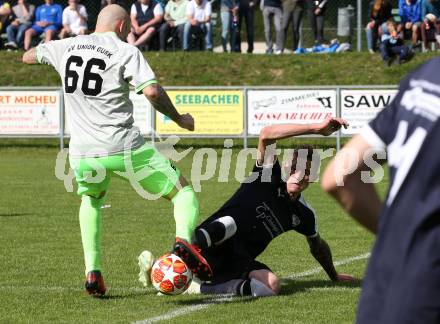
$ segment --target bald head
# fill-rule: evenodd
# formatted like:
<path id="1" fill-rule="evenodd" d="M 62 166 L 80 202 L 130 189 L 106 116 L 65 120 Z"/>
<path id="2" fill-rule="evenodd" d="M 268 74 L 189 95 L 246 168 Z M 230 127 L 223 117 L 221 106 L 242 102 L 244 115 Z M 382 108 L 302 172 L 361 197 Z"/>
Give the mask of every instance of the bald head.
<path id="1" fill-rule="evenodd" d="M 120 36 L 124 36 L 120 34 L 124 32 L 121 24 L 129 26 L 129 18 L 128 14 L 125 9 L 120 6 L 115 4 L 111 4 L 103 8 L 99 14 L 97 20 L 96 28 L 96 32 L 110 32 L 108 31 L 116 32 Z"/>

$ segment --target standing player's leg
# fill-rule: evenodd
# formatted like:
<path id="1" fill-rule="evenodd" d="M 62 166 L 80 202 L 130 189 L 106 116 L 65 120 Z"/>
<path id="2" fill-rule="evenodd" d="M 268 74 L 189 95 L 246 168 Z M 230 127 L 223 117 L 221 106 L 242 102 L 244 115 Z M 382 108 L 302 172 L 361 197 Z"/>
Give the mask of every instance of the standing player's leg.
<path id="1" fill-rule="evenodd" d="M 86 281 L 85 286 L 88 293 L 94 296 L 100 296 L 105 294 L 106 289 L 101 272 L 102 271 L 101 254 L 102 226 L 102 219 L 101 210 L 109 184 L 110 178 L 105 166 L 100 163 L 100 161 L 105 163 L 108 158 L 86 158 L 82 159 L 70 159 L 71 166 L 74 171 L 78 185 L 78 195 L 82 196 L 82 200 L 79 212 L 79 218 L 84 256 L 85 263 Z"/>
<path id="2" fill-rule="evenodd" d="M 180 171 L 170 163 L 168 159 L 161 154 L 152 146 L 145 144 L 144 146 L 131 153 L 131 161 L 134 175 L 142 170 L 143 178 L 131 183 L 135 185 L 139 184 L 146 192 L 156 196 L 161 196 L 171 201 L 174 206 L 174 217 L 176 225 L 176 242 L 173 248 L 174 253 L 180 256 L 196 275 L 205 280 L 212 278 L 212 271 L 209 265 L 197 249 L 191 244 L 199 213 L 199 205 L 195 194 L 191 186 L 189 186 L 185 178 L 180 175 Z"/>

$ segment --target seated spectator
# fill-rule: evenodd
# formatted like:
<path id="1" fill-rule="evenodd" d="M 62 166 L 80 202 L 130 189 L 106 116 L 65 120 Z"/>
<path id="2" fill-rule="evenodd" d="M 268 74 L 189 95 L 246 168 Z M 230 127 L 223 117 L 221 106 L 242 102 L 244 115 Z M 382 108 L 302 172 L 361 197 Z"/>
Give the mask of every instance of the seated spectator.
<path id="1" fill-rule="evenodd" d="M 63 27 L 60 33 L 60 39 L 73 36 L 86 34 L 87 30 L 87 21 L 88 17 L 86 9 L 84 5 L 78 4 L 78 0 L 69 0 L 68 2 L 69 6 L 64 9 L 62 19 L 63 23 Z"/>
<path id="2" fill-rule="evenodd" d="M 272 25 L 271 21 L 272 19 L 275 26 L 276 37 L 276 41 L 275 54 L 281 54 L 283 45 L 282 44 L 282 34 L 281 30 L 282 26 L 282 9 L 281 0 L 261 0 L 260 7 L 262 8 L 263 16 L 264 29 L 266 45 L 266 54 L 273 54 Z"/>
<path id="3" fill-rule="evenodd" d="M 196 37 L 204 36 L 204 43 L 206 51 L 212 51 L 213 46 L 212 41 L 212 27 L 211 20 L 212 10 L 211 3 L 207 0 L 193 0 L 188 2 L 186 14 L 188 19 L 185 24 L 184 33 L 183 50 L 188 51 L 190 43 L 190 38 L 192 35 L 196 35 Z"/>
<path id="4" fill-rule="evenodd" d="M 304 0 L 283 0 L 283 7 L 282 30 L 281 28 L 282 36 L 282 51 L 284 51 L 285 44 L 287 36 L 287 33 L 290 23 L 292 23 L 293 40 L 293 44 L 292 51 L 293 53 L 298 47 L 300 36 L 300 28 L 303 17 L 304 4 Z"/>
<path id="5" fill-rule="evenodd" d="M 380 51 L 383 59 L 386 66 L 390 66 L 394 57 L 395 58 L 398 65 L 409 59 L 411 54 L 410 48 L 408 46 L 404 45 L 404 41 L 397 31 L 396 24 L 392 21 L 388 21 L 387 26 L 388 34 L 384 34 L 380 46 Z"/>
<path id="6" fill-rule="evenodd" d="M 1 32 L 3 28 L 5 23 L 9 17 L 11 11 L 9 3 L 4 1 L 0 0 L 0 32 Z"/>
<path id="7" fill-rule="evenodd" d="M 429 41 L 436 41 L 435 35 L 440 33 L 440 0 L 422 0 L 422 9 L 421 9 L 423 21 L 421 28 L 421 34 L 423 45 L 423 51 L 427 51 L 429 48 Z"/>
<path id="8" fill-rule="evenodd" d="M 220 5 L 222 29 L 221 34 L 221 41 L 224 52 L 227 52 L 227 44 L 230 43 L 231 51 L 238 51 L 237 45 L 235 41 L 236 36 L 234 33 L 238 30 L 231 28 L 234 20 L 234 24 L 238 26 L 238 11 L 239 7 L 238 0 L 221 0 Z M 229 36 L 231 38 L 229 41 Z"/>
<path id="9" fill-rule="evenodd" d="M 392 19 L 392 6 L 390 0 L 375 0 L 370 3 L 370 21 L 366 27 L 366 35 L 368 51 L 373 54 L 376 47 L 377 39 L 381 37 L 384 31 L 386 31 L 387 21 Z"/>
<path id="10" fill-rule="evenodd" d="M 420 28 L 421 24 L 421 0 L 399 0 L 399 15 L 401 19 L 401 22 L 398 26 L 398 31 L 403 39 L 411 38 L 413 47 L 417 47 L 418 45 Z"/>
<path id="11" fill-rule="evenodd" d="M 24 47 L 26 51 L 30 48 L 32 39 L 34 36 L 38 36 L 44 32 L 45 38 L 45 42 L 51 41 L 56 35 L 56 34 L 60 29 L 62 25 L 62 7 L 58 4 L 54 4 L 52 0 L 45 0 L 45 4 L 38 6 L 36 10 L 36 17 L 34 25 L 29 29 L 25 32 Z"/>
<path id="12" fill-rule="evenodd" d="M 308 13 L 310 21 L 310 25 L 312 29 L 314 35 L 314 39 L 315 43 L 322 44 L 327 42 L 324 37 L 324 16 L 326 9 L 326 7 L 328 0 L 307 0 L 308 4 Z"/>
<path id="13" fill-rule="evenodd" d="M 176 33 L 179 39 L 181 44 L 183 43 L 183 37 L 184 27 L 187 20 L 186 11 L 188 0 L 169 0 L 165 8 L 165 12 L 164 19 L 165 21 L 162 25 L 159 30 L 160 46 L 160 50 L 165 51 L 168 35 Z"/>
<path id="14" fill-rule="evenodd" d="M 163 20 L 164 13 L 161 4 L 154 0 L 138 0 L 132 5 L 130 13 L 132 28 L 130 34 L 128 35 L 127 42 L 135 46 L 147 46 L 159 28 L 160 24 Z"/>
<path id="15" fill-rule="evenodd" d="M 28 4 L 26 0 L 18 0 L 18 4 L 12 8 L 12 13 L 13 19 L 8 27 L 7 26 L 6 32 L 8 37 L 8 41 L 5 45 L 6 48 L 11 49 L 17 49 L 23 45 L 24 34 L 27 29 L 31 27 L 34 14 L 35 10 L 35 6 L 31 4 Z"/>

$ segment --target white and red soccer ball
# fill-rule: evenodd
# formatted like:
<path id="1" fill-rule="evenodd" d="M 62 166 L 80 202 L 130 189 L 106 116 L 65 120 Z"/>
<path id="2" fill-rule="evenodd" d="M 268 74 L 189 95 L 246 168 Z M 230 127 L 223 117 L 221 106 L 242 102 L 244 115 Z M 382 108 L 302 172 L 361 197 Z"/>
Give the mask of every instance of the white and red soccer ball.
<path id="1" fill-rule="evenodd" d="M 192 272 L 183 261 L 180 257 L 170 253 L 168 253 L 156 260 L 151 271 L 151 280 L 154 287 L 160 292 L 167 295 L 178 295 L 184 292 L 189 286 L 192 280 Z"/>

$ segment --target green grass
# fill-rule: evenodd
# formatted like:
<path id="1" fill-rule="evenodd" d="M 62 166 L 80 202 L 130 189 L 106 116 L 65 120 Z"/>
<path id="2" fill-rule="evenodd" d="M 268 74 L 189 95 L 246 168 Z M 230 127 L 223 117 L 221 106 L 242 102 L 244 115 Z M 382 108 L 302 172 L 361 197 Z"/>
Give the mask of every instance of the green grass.
<path id="1" fill-rule="evenodd" d="M 418 54 L 409 62 L 400 66 L 385 68 L 379 54 L 373 55 L 365 53 L 318 54 L 299 56 L 294 55 L 272 56 L 261 55 L 227 54 L 185 52 L 168 53 L 146 52 L 145 56 L 163 85 L 172 86 L 282 86 L 309 85 L 362 85 L 385 84 L 396 85 L 410 71 L 437 54 L 436 53 Z M 2 65 L 0 76 L 0 86 L 59 86 L 61 82 L 54 69 L 48 66 L 26 66 L 20 62 L 22 53 L 16 53 L 0 52 L 0 61 L 9 63 Z"/>
<path id="2" fill-rule="evenodd" d="M 113 178 L 107 203 L 112 207 L 103 211 L 104 231 L 103 243 L 104 273 L 109 290 L 108 298 L 100 300 L 87 297 L 83 291 L 83 262 L 78 220 L 79 197 L 66 191 L 61 180 L 55 178 L 54 169 L 58 149 L 51 147 L 0 147 L 0 230 L 0 245 L 2 249 L 0 256 L 0 323 L 7 323 L 126 323 L 153 317 L 190 306 L 212 303 L 212 296 L 156 296 L 152 289 L 141 289 L 137 281 L 137 256 L 143 249 L 148 249 L 158 256 L 170 249 L 173 240 L 174 226 L 171 204 L 165 201 L 146 201 L 140 198 L 128 184 L 119 179 Z M 360 290 L 359 285 L 333 284 L 321 273 L 285 282 L 279 297 L 253 300 L 238 298 L 223 302 L 216 302 L 200 310 L 163 322 L 197 323 L 352 323 Z M 335 203 L 321 191 L 318 184 L 312 184 L 305 196 L 318 213 L 320 234 L 330 243 L 335 261 L 369 252 L 373 237 L 347 217 Z M 283 278 L 318 266 L 309 253 L 305 239 L 296 233 L 289 232 L 276 239 L 260 258 Z M 207 218 L 240 186 L 233 176 L 235 168 L 233 164 L 229 183 L 218 183 L 216 177 L 202 183 L 202 190 L 198 195 L 201 207 L 201 219 Z M 362 278 L 367 260 L 361 260 L 337 267 L 339 271 L 349 273 Z M 177 165 L 190 179 L 192 154 Z M 383 194 L 387 182 L 386 178 L 378 187 Z M 235 149 L 232 161 L 237 160 Z M 253 162 L 248 160 L 248 170 Z"/>

